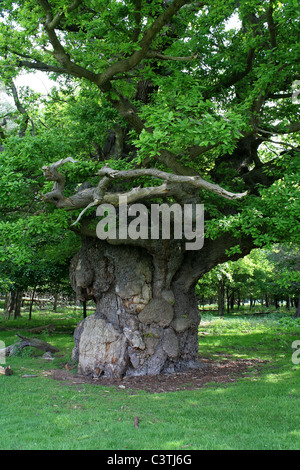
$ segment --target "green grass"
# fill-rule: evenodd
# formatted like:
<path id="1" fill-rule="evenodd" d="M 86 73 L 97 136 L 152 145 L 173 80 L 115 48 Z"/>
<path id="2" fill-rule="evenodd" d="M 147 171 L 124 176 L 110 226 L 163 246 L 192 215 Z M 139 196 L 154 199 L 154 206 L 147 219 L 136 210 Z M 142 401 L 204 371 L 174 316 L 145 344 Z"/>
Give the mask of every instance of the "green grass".
<path id="1" fill-rule="evenodd" d="M 300 365 L 292 363 L 292 342 L 300 338 L 300 321 L 281 314 L 258 317 L 236 315 L 222 319 L 209 314 L 204 314 L 199 330 L 199 354 L 217 361 L 227 357 L 239 359 L 261 359 L 269 362 L 254 368 L 237 381 L 226 384 L 211 383 L 199 390 L 151 394 L 143 391 L 135 391 L 89 384 L 71 384 L 65 381 L 55 381 L 47 375 L 47 370 L 62 367 L 70 358 L 73 345 L 73 336 L 65 333 L 60 325 L 68 325 L 69 330 L 81 319 L 81 315 L 71 311 L 67 314 L 35 313 L 31 322 L 21 319 L 17 321 L 5 321 L 0 319 L 0 327 L 18 328 L 15 330 L 0 330 L 0 339 L 8 345 L 16 342 L 15 332 L 43 324 L 54 323 L 58 330 L 49 335 L 47 332 L 38 336 L 61 349 L 54 361 L 45 363 L 37 349 L 24 349 L 18 356 L 6 358 L 15 373 L 11 376 L 0 376 L 0 430 L 0 449 L 81 450 L 89 449 L 98 450 L 194 450 L 201 449 L 268 450 L 291 449 L 300 450 Z M 140 417 L 139 430 L 134 427 L 134 416 Z M 34 374 L 38 377 L 21 378 L 25 374 Z"/>

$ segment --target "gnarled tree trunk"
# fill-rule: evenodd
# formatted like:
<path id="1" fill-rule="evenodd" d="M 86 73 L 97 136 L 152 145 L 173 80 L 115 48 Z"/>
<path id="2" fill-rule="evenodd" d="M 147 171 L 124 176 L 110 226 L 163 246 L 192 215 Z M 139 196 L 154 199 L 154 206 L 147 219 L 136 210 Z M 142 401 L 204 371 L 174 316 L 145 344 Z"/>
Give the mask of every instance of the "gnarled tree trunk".
<path id="1" fill-rule="evenodd" d="M 238 241 L 227 234 L 214 241 L 207 240 L 200 251 L 184 251 L 184 244 L 181 240 L 129 241 L 107 242 L 91 236 L 82 236 L 82 247 L 72 260 L 70 271 L 71 283 L 78 299 L 82 301 L 93 299 L 96 304 L 95 313 L 80 322 L 74 333 L 75 345 L 72 358 L 78 362 L 78 369 L 83 375 L 116 377 L 160 374 L 164 372 L 173 372 L 201 366 L 198 355 L 198 326 L 200 322 L 200 315 L 195 294 L 195 286 L 198 279 L 215 265 L 229 259 L 225 249 Z M 230 256 L 232 260 L 249 253 L 253 246 L 251 239 L 239 240 L 241 254 Z"/>
<path id="2" fill-rule="evenodd" d="M 115 246 L 96 239 L 84 238 L 80 251 L 74 258 L 71 265 L 71 282 L 79 300 L 95 299 L 96 307 L 95 314 L 84 319 L 77 327 L 75 333 L 75 347 L 73 351 L 73 359 L 78 361 L 79 371 L 85 375 L 104 375 L 112 377 L 151 375 L 199 366 L 197 333 L 200 317 L 194 290 L 184 291 L 176 286 L 174 275 L 178 269 L 181 260 L 179 243 L 169 242 L 170 249 L 152 256 L 142 247 L 121 245 Z"/>

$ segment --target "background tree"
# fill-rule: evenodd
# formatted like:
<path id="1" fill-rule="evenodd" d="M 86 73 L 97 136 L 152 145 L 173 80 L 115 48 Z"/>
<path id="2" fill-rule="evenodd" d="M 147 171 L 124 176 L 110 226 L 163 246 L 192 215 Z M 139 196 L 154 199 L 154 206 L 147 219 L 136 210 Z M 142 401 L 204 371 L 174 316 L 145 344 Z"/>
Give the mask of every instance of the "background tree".
<path id="1" fill-rule="evenodd" d="M 297 309 L 300 284 L 299 283 L 299 251 L 297 246 L 290 244 L 284 245 L 277 245 L 269 249 L 253 249 L 250 254 L 234 262 L 227 262 L 217 266 L 203 276 L 198 282 L 196 288 L 196 292 L 199 299 L 203 305 L 209 303 L 218 303 L 218 311 L 219 315 L 224 315 L 225 311 L 225 299 L 226 297 L 227 312 L 233 310 L 234 306 L 240 307 L 241 303 L 249 302 L 249 310 L 257 304 L 266 306 L 267 308 L 272 307 L 279 308 L 279 302 L 283 303 L 289 311 L 292 308 Z M 221 299 L 219 294 L 221 282 L 222 283 L 223 295 Z"/>
<path id="2" fill-rule="evenodd" d="M 45 203 L 50 203 L 57 208 L 74 211 L 77 223 L 71 227 L 82 239 L 82 246 L 71 264 L 71 282 L 80 300 L 95 299 L 96 315 L 77 327 L 74 354 L 83 373 L 94 373 L 95 369 L 113 376 L 153 374 L 197 365 L 197 330 L 200 318 L 195 295 L 195 286 L 199 278 L 218 264 L 244 256 L 254 247 L 285 240 L 299 242 L 299 232 L 296 221 L 300 206 L 296 194 L 299 182 L 299 107 L 292 101 L 293 84 L 299 75 L 299 17 L 295 1 L 241 1 L 193 2 L 185 0 L 119 1 L 93 0 L 75 0 L 69 3 L 61 0 L 17 1 L 4 0 L 1 5 L 2 19 L 0 38 L 2 78 L 8 85 L 20 69 L 41 70 L 64 78 L 68 92 L 50 110 L 55 109 L 50 132 L 30 133 L 28 126 L 13 147 L 14 160 L 28 148 L 28 165 L 35 163 L 36 180 L 43 176 L 37 170 L 42 166 L 46 179 L 41 204 L 46 215 Z M 99 241 L 95 232 L 95 207 L 104 202 L 117 204 L 119 194 L 128 194 L 129 202 L 205 203 L 205 244 L 200 251 L 185 251 L 185 240 L 122 239 Z M 68 223 L 68 212 L 50 210 L 52 223 L 58 217 L 62 227 Z M 237 26 L 231 29 L 226 24 L 233 15 L 238 19 Z M 31 185 L 27 177 L 28 188 L 33 188 L 32 202 L 40 183 Z M 3 153 L 7 156 L 12 148 L 10 139 Z"/>

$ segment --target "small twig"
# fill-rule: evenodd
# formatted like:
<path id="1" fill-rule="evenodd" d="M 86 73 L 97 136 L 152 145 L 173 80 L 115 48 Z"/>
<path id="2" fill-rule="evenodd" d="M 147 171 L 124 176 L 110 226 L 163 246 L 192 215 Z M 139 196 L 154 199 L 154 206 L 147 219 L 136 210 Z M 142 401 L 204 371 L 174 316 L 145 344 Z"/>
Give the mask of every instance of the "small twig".
<path id="1" fill-rule="evenodd" d="M 84 208 L 79 215 L 74 223 L 71 224 L 71 226 L 73 226 L 77 224 L 80 220 L 81 218 L 84 214 L 89 208 L 94 206 L 99 205 L 100 201 L 101 200 L 96 199 L 93 201 Z"/>

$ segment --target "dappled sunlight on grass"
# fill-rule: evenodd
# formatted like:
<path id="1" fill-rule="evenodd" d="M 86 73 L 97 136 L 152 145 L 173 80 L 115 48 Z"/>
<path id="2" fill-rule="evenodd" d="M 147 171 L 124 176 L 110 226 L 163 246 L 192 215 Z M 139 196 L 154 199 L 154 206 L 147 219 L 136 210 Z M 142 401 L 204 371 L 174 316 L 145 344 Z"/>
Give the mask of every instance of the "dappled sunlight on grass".
<path id="1" fill-rule="evenodd" d="M 276 374 L 269 374 L 265 376 L 264 377 L 264 381 L 267 382 L 274 383 L 278 383 L 281 379 L 282 381 L 282 376 L 281 378 L 278 374 L 274 375 Z"/>
<path id="2" fill-rule="evenodd" d="M 167 397 L 166 395 L 161 393 L 162 394 L 153 394 L 152 396 L 152 394 L 148 396 L 148 399 L 156 401 L 165 401 Z"/>
<path id="3" fill-rule="evenodd" d="M 203 319 L 199 327 L 199 349 L 200 355 L 210 354 L 213 358 L 216 354 L 225 354 L 230 352 L 234 357 L 252 358 L 257 357 L 267 360 L 271 360 L 279 357 L 283 355 L 291 356 L 291 345 L 299 333 L 300 340 L 300 321 L 289 317 L 280 317 L 272 316 L 261 318 L 252 317 L 248 318 L 227 317 L 215 317 L 211 315 L 203 315 Z"/>
<path id="4" fill-rule="evenodd" d="M 278 370 L 278 367 L 275 371 L 268 374 L 264 374 L 263 379 L 261 380 L 268 382 L 276 383 L 280 381 L 287 381 L 291 379 L 292 380 L 299 377 L 300 375 L 300 367 L 292 367 L 292 363 L 291 366 L 287 369 L 289 370 L 281 370 L 283 369 Z M 272 369 L 272 366 L 269 367 Z"/>
<path id="5" fill-rule="evenodd" d="M 300 430 L 295 430 L 289 433 L 289 434 L 294 437 L 296 437 L 299 441 L 297 442 L 300 442 Z"/>

